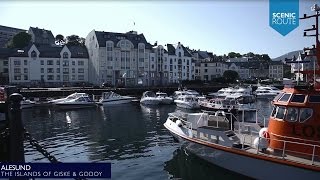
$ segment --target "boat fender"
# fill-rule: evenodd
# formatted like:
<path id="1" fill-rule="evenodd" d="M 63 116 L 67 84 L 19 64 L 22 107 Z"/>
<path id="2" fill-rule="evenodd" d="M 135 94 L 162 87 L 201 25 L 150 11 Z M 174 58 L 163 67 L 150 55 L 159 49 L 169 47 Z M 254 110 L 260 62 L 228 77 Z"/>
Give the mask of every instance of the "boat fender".
<path id="1" fill-rule="evenodd" d="M 182 121 L 181 120 L 177 120 L 176 123 L 178 127 L 182 127 L 183 125 Z"/>
<path id="2" fill-rule="evenodd" d="M 256 137 L 254 140 L 253 144 L 255 148 L 259 150 L 260 151 L 265 151 L 268 147 L 268 145 L 269 143 L 267 139 L 263 138 Z"/>
<path id="3" fill-rule="evenodd" d="M 270 135 L 268 131 L 268 128 L 264 127 L 265 128 L 261 128 L 259 132 L 259 137 L 264 138 L 269 142 L 270 142 Z"/>
<path id="4" fill-rule="evenodd" d="M 226 116 L 225 112 L 223 111 L 216 111 L 215 114 L 215 116 Z"/>

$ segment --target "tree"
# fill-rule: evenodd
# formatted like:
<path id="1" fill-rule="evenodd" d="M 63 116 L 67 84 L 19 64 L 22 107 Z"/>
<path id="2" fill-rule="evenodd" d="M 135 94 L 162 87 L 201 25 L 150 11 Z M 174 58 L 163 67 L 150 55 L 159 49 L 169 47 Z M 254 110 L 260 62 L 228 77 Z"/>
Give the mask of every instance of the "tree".
<path id="1" fill-rule="evenodd" d="M 267 62 L 271 60 L 271 59 L 268 54 L 263 54 L 261 55 L 263 60 Z"/>
<path id="2" fill-rule="evenodd" d="M 225 80 L 225 81 L 230 83 L 234 82 L 239 78 L 239 74 L 235 71 L 231 70 L 226 70 L 223 74 L 223 76 Z"/>
<path id="3" fill-rule="evenodd" d="M 228 55 L 229 58 L 235 58 L 236 57 L 236 53 L 234 52 L 229 52 Z"/>
<path id="4" fill-rule="evenodd" d="M 31 35 L 25 32 L 21 32 L 17 34 L 8 42 L 7 47 L 10 48 L 23 48 L 25 47 L 30 43 L 31 39 Z"/>
<path id="5" fill-rule="evenodd" d="M 72 36 L 67 36 L 67 45 L 80 46 L 84 46 L 85 38 L 80 37 L 77 35 L 70 35 Z"/>
<path id="6" fill-rule="evenodd" d="M 59 34 L 57 35 L 56 35 L 55 39 L 55 43 L 59 45 L 64 45 L 65 44 L 65 40 L 63 35 Z"/>

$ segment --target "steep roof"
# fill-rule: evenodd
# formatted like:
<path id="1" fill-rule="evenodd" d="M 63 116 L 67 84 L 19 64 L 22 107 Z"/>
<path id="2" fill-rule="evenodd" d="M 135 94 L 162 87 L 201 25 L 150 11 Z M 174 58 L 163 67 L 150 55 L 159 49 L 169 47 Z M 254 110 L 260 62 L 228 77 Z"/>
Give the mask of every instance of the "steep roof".
<path id="1" fill-rule="evenodd" d="M 57 47 L 46 46 L 36 45 L 37 48 L 40 53 L 39 57 L 56 58 L 60 58 L 61 56 L 60 54 L 63 48 L 64 47 L 55 46 Z M 71 58 L 88 58 L 88 53 L 86 48 L 81 46 L 67 46 L 71 53 Z M 13 49 L 11 55 L 13 57 L 28 57 L 28 52 L 30 49 L 32 45 L 30 45 L 22 49 Z"/>
<path id="2" fill-rule="evenodd" d="M 105 47 L 106 45 L 106 41 L 110 40 L 114 42 L 116 44 L 121 40 L 123 40 L 120 38 L 124 38 L 132 42 L 135 48 L 137 48 L 139 43 L 144 43 L 146 49 L 151 49 L 152 47 L 146 40 L 143 34 L 136 34 L 136 33 L 132 31 L 125 33 L 106 32 L 102 31 L 95 31 L 96 36 L 100 47 Z"/>
<path id="3" fill-rule="evenodd" d="M 188 50 L 182 45 L 181 45 L 184 51 L 184 56 L 191 57 L 192 57 L 192 56 Z"/>
<path id="4" fill-rule="evenodd" d="M 13 53 L 13 49 L 5 48 L 0 48 L 0 58 L 6 58 L 11 57 L 9 56 Z"/>
<path id="5" fill-rule="evenodd" d="M 171 44 L 167 44 L 167 47 L 168 55 L 175 55 L 175 47 Z"/>

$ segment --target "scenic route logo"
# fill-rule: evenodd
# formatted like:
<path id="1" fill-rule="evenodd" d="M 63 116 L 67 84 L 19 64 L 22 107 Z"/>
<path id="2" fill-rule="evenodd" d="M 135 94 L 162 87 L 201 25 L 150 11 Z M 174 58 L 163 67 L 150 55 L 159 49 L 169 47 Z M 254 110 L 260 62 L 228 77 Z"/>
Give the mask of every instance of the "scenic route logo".
<path id="1" fill-rule="evenodd" d="M 271 27 L 282 35 L 284 36 L 286 35 L 299 26 L 299 0 L 269 0 L 269 23 L 270 27 Z"/>

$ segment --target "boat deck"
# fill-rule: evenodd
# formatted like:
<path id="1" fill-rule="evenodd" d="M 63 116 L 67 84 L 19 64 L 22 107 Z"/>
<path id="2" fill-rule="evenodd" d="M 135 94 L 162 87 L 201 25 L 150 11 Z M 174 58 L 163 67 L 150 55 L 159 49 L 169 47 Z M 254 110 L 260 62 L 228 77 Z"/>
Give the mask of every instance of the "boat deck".
<path id="1" fill-rule="evenodd" d="M 237 138 L 229 138 L 235 143 L 232 145 L 228 147 L 233 148 L 239 149 L 245 151 L 249 153 L 261 155 L 272 158 L 276 158 L 280 160 L 288 161 L 307 165 L 312 165 L 318 167 L 320 167 L 320 157 L 316 156 L 315 155 L 313 161 L 312 158 L 312 154 L 307 157 L 293 155 L 288 152 L 281 150 L 279 150 L 275 151 L 269 148 L 263 151 L 259 151 L 254 147 L 253 143 L 255 138 L 258 137 L 258 132 L 256 132 L 251 129 L 250 128 L 246 130 L 239 130 L 236 125 L 234 131 L 232 131 L 236 137 Z M 217 140 L 217 135 L 209 135 L 205 133 L 197 131 L 198 130 L 193 130 L 193 136 L 194 138 L 198 138 L 202 140 L 208 141 L 209 143 L 213 143 L 223 145 L 223 141 L 219 141 L 219 137 Z M 207 126 L 208 127 L 200 127 L 201 129 L 210 130 L 214 130 L 217 132 L 228 132 L 226 133 L 228 137 L 232 137 L 232 133 L 230 133 L 231 131 L 226 129 L 225 127 L 220 128 Z M 247 123 L 247 124 L 249 128 L 249 125 L 248 124 L 253 124 L 251 123 Z"/>

